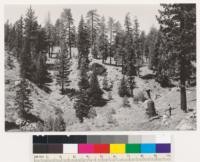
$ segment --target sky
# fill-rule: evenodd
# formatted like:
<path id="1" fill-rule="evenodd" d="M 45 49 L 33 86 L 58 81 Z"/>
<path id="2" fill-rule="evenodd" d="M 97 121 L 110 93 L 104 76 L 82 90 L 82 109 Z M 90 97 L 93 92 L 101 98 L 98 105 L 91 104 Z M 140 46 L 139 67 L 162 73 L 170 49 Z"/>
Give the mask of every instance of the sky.
<path id="1" fill-rule="evenodd" d="M 97 9 L 99 15 L 104 16 L 108 21 L 108 17 L 112 17 L 116 20 L 117 20 L 123 25 L 124 25 L 124 21 L 125 15 L 129 12 L 133 21 L 136 16 L 138 20 L 140 25 L 140 30 L 144 30 L 147 34 L 152 26 L 159 28 L 159 25 L 156 19 L 155 15 L 158 15 L 158 10 L 161 8 L 159 4 L 144 4 L 138 5 L 140 4 L 122 5 L 90 5 L 86 4 L 80 5 L 68 5 L 64 4 L 66 5 L 31 5 L 35 12 L 37 19 L 40 24 L 44 25 L 46 18 L 47 20 L 48 11 L 50 14 L 52 23 L 54 24 L 57 18 L 59 18 L 61 13 L 64 8 L 71 8 L 73 19 L 74 17 L 74 24 L 77 26 L 80 19 L 81 15 L 85 16 L 87 12 L 91 9 Z M 5 5 L 4 10 L 4 15 L 5 21 L 8 20 L 12 23 L 16 21 L 21 15 L 24 16 L 27 10 L 30 6 L 30 5 L 23 5 L 19 4 L 21 5 Z"/>

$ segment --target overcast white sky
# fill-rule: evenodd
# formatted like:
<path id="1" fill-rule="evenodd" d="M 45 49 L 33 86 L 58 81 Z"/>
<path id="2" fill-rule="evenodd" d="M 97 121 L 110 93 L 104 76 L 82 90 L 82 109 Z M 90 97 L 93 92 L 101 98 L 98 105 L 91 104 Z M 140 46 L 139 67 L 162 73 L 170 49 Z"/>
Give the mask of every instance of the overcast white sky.
<path id="1" fill-rule="evenodd" d="M 137 5 L 139 4 L 132 5 L 134 4 L 128 5 L 86 5 L 88 4 L 80 5 L 68 5 L 64 4 L 66 5 L 32 5 L 33 10 L 34 9 L 39 22 L 39 23 L 44 24 L 46 17 L 47 19 L 48 12 L 50 12 L 52 23 L 55 23 L 56 19 L 59 18 L 63 8 L 71 8 L 73 17 L 75 21 L 75 25 L 77 25 L 80 19 L 80 16 L 83 15 L 85 16 L 88 10 L 93 9 L 97 9 L 99 14 L 100 15 L 104 15 L 107 20 L 109 16 L 110 16 L 114 18 L 115 20 L 119 20 L 122 25 L 124 25 L 124 19 L 127 12 L 130 12 L 133 21 L 135 15 L 138 19 L 140 24 L 140 29 L 146 31 L 144 32 L 149 32 L 149 29 L 153 26 L 158 28 L 159 26 L 155 17 L 155 15 L 158 15 L 158 9 L 160 9 L 160 5 L 158 4 L 153 4 L 145 5 L 147 4 Z M 7 19 L 12 23 L 16 21 L 21 15 L 24 16 L 28 7 L 31 5 L 5 5 L 4 11 L 5 22 Z"/>

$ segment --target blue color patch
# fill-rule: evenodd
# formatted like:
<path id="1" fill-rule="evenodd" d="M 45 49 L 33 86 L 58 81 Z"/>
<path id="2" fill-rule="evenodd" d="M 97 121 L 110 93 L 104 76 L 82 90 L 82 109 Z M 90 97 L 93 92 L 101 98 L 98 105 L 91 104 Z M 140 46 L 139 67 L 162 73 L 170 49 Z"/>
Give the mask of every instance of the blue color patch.
<path id="1" fill-rule="evenodd" d="M 156 153 L 156 144 L 141 144 L 141 153 Z"/>

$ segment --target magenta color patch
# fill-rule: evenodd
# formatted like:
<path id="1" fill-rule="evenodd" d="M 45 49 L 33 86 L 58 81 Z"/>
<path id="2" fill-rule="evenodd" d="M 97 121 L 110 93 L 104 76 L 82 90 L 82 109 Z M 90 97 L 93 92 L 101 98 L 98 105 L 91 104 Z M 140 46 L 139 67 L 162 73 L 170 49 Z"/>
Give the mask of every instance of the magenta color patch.
<path id="1" fill-rule="evenodd" d="M 78 144 L 78 153 L 93 153 L 94 151 L 94 145 L 92 144 Z"/>

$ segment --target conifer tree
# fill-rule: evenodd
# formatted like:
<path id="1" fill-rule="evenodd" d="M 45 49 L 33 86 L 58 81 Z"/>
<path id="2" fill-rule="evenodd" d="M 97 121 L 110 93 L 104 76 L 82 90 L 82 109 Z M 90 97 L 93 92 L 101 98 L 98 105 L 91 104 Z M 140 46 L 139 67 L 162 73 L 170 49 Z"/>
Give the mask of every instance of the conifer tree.
<path id="1" fill-rule="evenodd" d="M 66 86 L 69 86 L 70 81 L 68 77 L 70 73 L 70 67 L 71 63 L 70 62 L 70 58 L 68 54 L 68 50 L 66 45 L 63 41 L 63 43 L 61 43 L 61 52 L 59 56 L 58 57 L 58 62 L 57 66 L 58 70 L 57 81 L 60 86 L 61 86 L 61 94 L 64 94 Z"/>
<path id="2" fill-rule="evenodd" d="M 142 63 L 143 63 L 146 55 L 145 51 L 146 53 L 145 48 L 146 35 L 144 31 L 143 30 L 140 34 L 140 39 L 139 37 L 140 41 L 140 46 L 142 58 Z M 145 59 L 145 61 L 146 61 L 146 60 Z"/>
<path id="3" fill-rule="evenodd" d="M 125 67 L 126 73 L 128 77 L 128 81 L 131 92 L 131 96 L 133 97 L 134 80 L 134 76 L 135 76 L 137 71 L 136 64 L 136 59 L 135 48 L 132 33 L 133 31 L 131 22 L 129 13 L 128 13 L 125 18 L 125 30 L 126 28 L 125 35 L 125 57 L 126 65 Z"/>
<path id="4" fill-rule="evenodd" d="M 91 107 L 89 103 L 89 99 L 88 95 L 86 91 L 80 91 L 80 94 L 78 96 L 74 105 L 74 109 L 76 110 L 76 115 L 79 119 L 81 123 L 83 122 L 84 118 L 87 118 Z"/>
<path id="5" fill-rule="evenodd" d="M 90 38 L 88 26 L 86 25 L 84 21 L 84 20 L 82 15 L 79 25 L 78 30 L 78 39 L 77 43 L 78 51 L 78 68 L 80 68 L 81 64 L 83 58 L 84 60 L 85 64 L 85 68 L 86 66 L 88 69 L 89 59 L 88 59 L 90 44 Z"/>
<path id="6" fill-rule="evenodd" d="M 15 47 L 16 45 L 17 58 L 19 59 L 21 53 L 23 48 L 23 37 L 24 23 L 22 15 L 19 20 L 17 20 L 15 24 L 16 30 L 16 37 L 15 42 L 16 40 L 15 44 L 16 42 Z"/>
<path id="7" fill-rule="evenodd" d="M 15 105 L 18 112 L 19 117 L 25 120 L 28 120 L 27 115 L 28 114 L 29 114 L 31 109 L 33 108 L 33 104 L 31 100 L 30 99 L 31 91 L 28 87 L 28 83 L 25 78 L 22 78 L 22 79 L 18 85 L 17 88 L 18 88 L 16 92 Z"/>
<path id="8" fill-rule="evenodd" d="M 115 38 L 114 41 L 114 45 L 115 53 L 114 58 L 116 62 L 116 66 L 119 62 L 121 64 L 122 68 L 122 74 L 124 74 L 124 70 L 125 58 L 125 51 L 126 53 L 125 46 L 125 35 L 124 31 L 118 31 L 120 32 L 116 32 Z"/>
<path id="9" fill-rule="evenodd" d="M 33 70 L 32 68 L 33 66 L 33 58 L 35 58 L 35 43 L 38 26 L 37 20 L 36 19 L 34 10 L 30 7 L 27 11 L 26 16 L 24 20 L 25 21 L 24 36 L 25 34 L 23 49 L 22 55 L 20 59 L 21 63 L 21 73 L 25 78 L 30 79 L 31 79 L 32 74 Z"/>
<path id="10" fill-rule="evenodd" d="M 105 19 L 103 16 L 100 21 L 100 26 L 99 24 L 100 28 L 100 34 L 98 38 L 98 50 L 100 55 L 102 59 L 102 63 L 105 63 L 103 62 L 107 59 L 108 53 L 108 43 L 106 31 L 107 30 L 106 27 L 105 23 Z"/>
<path id="11" fill-rule="evenodd" d="M 174 73 L 171 72 L 171 76 L 177 76 L 179 77 L 180 85 L 180 101 L 181 109 L 186 112 L 187 112 L 187 108 L 186 87 L 186 82 L 190 77 L 191 62 L 196 60 L 195 53 L 196 55 L 196 4 L 163 4 L 161 5 L 163 9 L 158 12 L 161 14 L 157 17 L 158 21 L 160 24 L 160 29 L 166 40 L 168 53 L 165 57 L 166 59 L 170 60 L 169 63 L 169 69 L 173 69 Z"/>
<path id="12" fill-rule="evenodd" d="M 151 27 L 149 34 L 147 35 L 146 44 L 146 49 L 147 47 L 145 54 L 146 52 L 146 54 L 148 58 L 148 64 L 150 69 L 154 68 L 153 67 L 152 62 L 154 57 L 155 49 L 156 40 L 158 35 L 158 31 L 155 27 Z"/>
<path id="13" fill-rule="evenodd" d="M 130 94 L 127 81 L 124 76 L 121 80 L 119 88 L 118 93 L 120 97 L 125 97 L 125 96 L 129 97 L 130 95 Z"/>
<path id="14" fill-rule="evenodd" d="M 48 49 L 49 57 L 51 57 L 51 53 L 53 49 L 53 26 L 51 22 L 51 17 L 49 12 L 48 13 L 47 20 L 46 20 L 45 24 L 46 36 L 47 34 Z"/>
<path id="15" fill-rule="evenodd" d="M 103 79 L 103 84 L 102 82 L 103 86 L 103 89 L 107 91 L 109 91 L 110 88 L 109 87 L 108 81 L 107 74 L 106 74 Z"/>
<path id="16" fill-rule="evenodd" d="M 99 22 L 99 16 L 96 9 L 94 9 L 87 12 L 87 20 L 89 24 L 90 34 L 90 42 L 92 53 L 94 54 L 93 49 L 94 51 L 95 45 L 95 41 L 97 37 L 98 26 Z M 94 55 L 94 59 L 95 57 L 96 59 L 96 55 Z"/>
<path id="17" fill-rule="evenodd" d="M 137 74 L 139 77 L 141 62 L 142 62 L 141 59 L 142 61 L 142 56 L 140 42 L 140 37 L 139 39 L 140 34 L 139 27 L 139 23 L 137 18 L 135 18 L 134 23 L 133 31 L 134 43 L 135 52 L 136 62 L 136 68 Z"/>
<path id="18" fill-rule="evenodd" d="M 114 25 L 114 19 L 111 17 L 109 17 L 108 24 L 109 38 L 109 50 L 110 64 L 112 63 L 113 47 L 112 49 L 113 39 Z"/>
<path id="19" fill-rule="evenodd" d="M 98 80 L 97 76 L 95 71 L 93 71 L 90 77 L 89 85 L 89 89 L 87 90 L 90 101 L 90 104 L 95 106 L 95 105 L 99 104 L 98 103 L 102 98 L 103 91 L 101 90 Z"/>
<path id="20" fill-rule="evenodd" d="M 87 73 L 87 69 L 88 71 L 87 67 L 88 68 L 86 63 L 84 62 L 87 60 L 83 59 L 82 59 L 81 63 L 80 67 L 81 65 L 80 70 L 80 74 L 79 72 L 80 76 L 79 74 L 80 79 L 78 83 L 79 88 L 82 92 L 82 90 L 87 90 L 89 87 L 89 80 L 88 82 L 89 79 Z"/>
<path id="21" fill-rule="evenodd" d="M 62 13 L 61 14 L 61 22 L 63 25 L 63 29 L 61 30 L 64 30 L 65 40 L 65 41 L 67 44 L 69 48 L 69 55 L 71 59 L 72 56 L 71 55 L 72 39 L 73 23 L 73 19 L 71 11 L 71 9 L 66 9 L 68 8 L 64 9 Z"/>
<path id="22" fill-rule="evenodd" d="M 9 20 L 7 20 L 4 25 L 4 41 L 6 46 L 10 45 L 9 44 L 9 38 L 10 34 L 11 26 L 9 22 Z"/>

